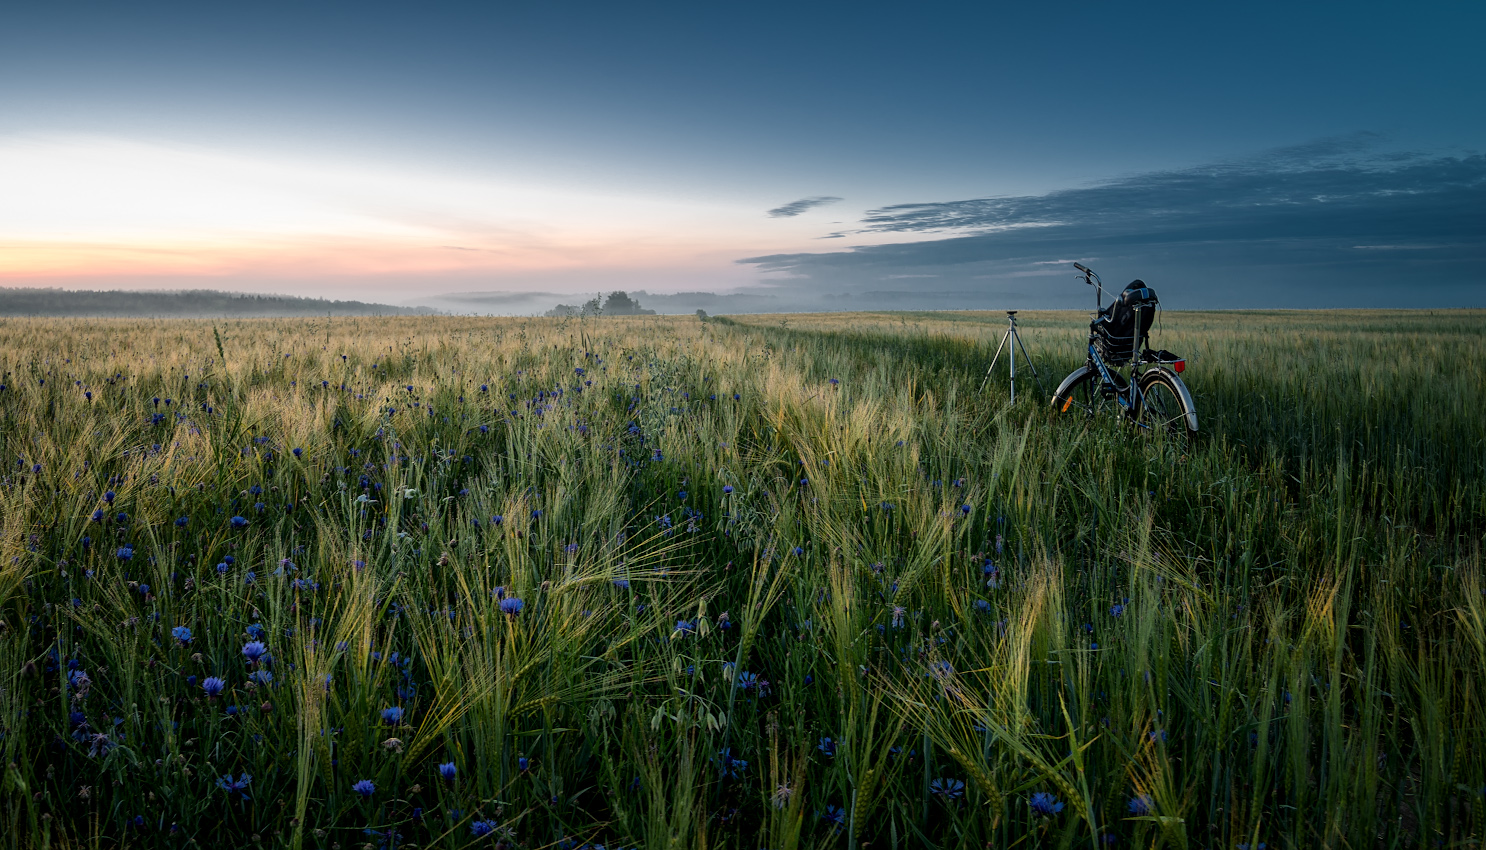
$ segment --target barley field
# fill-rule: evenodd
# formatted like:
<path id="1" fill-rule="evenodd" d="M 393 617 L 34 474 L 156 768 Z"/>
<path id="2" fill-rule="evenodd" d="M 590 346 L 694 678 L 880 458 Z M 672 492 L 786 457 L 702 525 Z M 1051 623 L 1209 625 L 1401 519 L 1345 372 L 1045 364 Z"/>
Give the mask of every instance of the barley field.
<path id="1" fill-rule="evenodd" d="M 0 320 L 0 845 L 11 847 L 571 848 L 1478 847 L 1486 830 L 1486 404 L 1486 311 L 1165 313 L 1154 342 L 1185 356 L 1203 433 L 1190 446 L 1052 412 L 1044 399 L 1082 358 L 1086 314 L 1026 312 L 1019 317 L 1044 393 L 1020 367 L 1015 406 L 1000 370 L 980 388 L 1006 319 L 998 312 L 570 319 Z"/>

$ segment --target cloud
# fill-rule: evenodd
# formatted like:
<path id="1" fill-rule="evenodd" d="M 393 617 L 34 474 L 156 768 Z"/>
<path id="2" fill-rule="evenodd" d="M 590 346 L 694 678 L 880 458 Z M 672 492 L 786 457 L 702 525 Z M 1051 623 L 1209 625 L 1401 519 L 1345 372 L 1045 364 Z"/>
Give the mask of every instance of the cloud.
<path id="1" fill-rule="evenodd" d="M 1042 195 L 899 204 L 868 211 L 857 234 L 922 234 L 925 239 L 864 246 L 838 252 L 751 257 L 738 261 L 789 279 L 795 287 L 868 291 L 890 278 L 914 274 L 941 274 L 940 286 L 995 293 L 997 286 L 1040 266 L 1081 259 L 1114 280 L 1141 277 L 1162 289 L 1164 301 L 1174 307 L 1251 306 L 1429 306 L 1486 305 L 1486 157 L 1371 152 L 1376 137 L 1363 134 L 1278 150 L 1251 158 L 1186 169 L 1144 173 Z M 1058 306 L 1083 293 L 1070 285 L 1049 281 L 1029 306 Z"/>
<path id="2" fill-rule="evenodd" d="M 838 197 L 830 196 L 815 196 L 801 199 L 770 210 L 766 213 L 772 218 L 778 218 L 795 217 L 814 208 L 828 205 L 839 202 L 844 199 Z"/>

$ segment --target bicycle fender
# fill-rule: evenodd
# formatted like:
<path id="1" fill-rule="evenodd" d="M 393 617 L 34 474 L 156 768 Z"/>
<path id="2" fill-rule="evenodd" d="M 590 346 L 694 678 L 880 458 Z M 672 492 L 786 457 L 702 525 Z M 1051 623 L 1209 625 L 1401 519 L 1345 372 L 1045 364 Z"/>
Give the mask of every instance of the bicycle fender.
<path id="1" fill-rule="evenodd" d="M 1174 371 L 1164 366 L 1157 366 L 1158 370 L 1166 373 L 1172 380 L 1181 396 L 1188 413 L 1186 414 L 1189 430 L 1195 433 L 1198 429 L 1198 422 L 1193 399 L 1184 383 Z"/>
<path id="2" fill-rule="evenodd" d="M 1059 399 L 1063 398 L 1071 386 L 1089 372 L 1089 367 L 1087 364 L 1076 369 L 1065 378 L 1060 384 L 1056 390 L 1053 399 L 1054 407 L 1058 404 Z"/>

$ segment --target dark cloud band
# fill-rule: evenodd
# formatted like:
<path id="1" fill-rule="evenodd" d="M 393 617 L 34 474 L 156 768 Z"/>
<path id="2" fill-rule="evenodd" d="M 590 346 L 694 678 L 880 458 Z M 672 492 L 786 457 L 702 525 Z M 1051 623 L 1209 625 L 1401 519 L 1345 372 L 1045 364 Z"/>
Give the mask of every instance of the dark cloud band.
<path id="1" fill-rule="evenodd" d="M 1027 279 L 1048 276 L 1053 264 L 1071 257 L 1097 261 L 1109 279 L 1125 276 L 1179 281 L 1188 303 L 1171 306 L 1384 306 L 1404 299 L 1422 307 L 1486 303 L 1486 157 L 1366 153 L 1367 137 L 1353 137 L 1278 151 L 1248 160 L 1138 175 L 1044 195 L 896 205 L 869 211 L 859 233 L 923 233 L 925 241 L 867 246 L 836 252 L 752 257 L 738 261 L 791 277 L 793 287 L 867 291 L 907 275 L 936 274 L 947 290 L 984 291 L 1016 281 L 1017 290 L 1038 300 Z M 1060 299 L 1064 281 L 1056 281 L 1057 290 L 1041 287 Z M 1379 294 L 1409 293 L 1405 299 Z"/>
<path id="2" fill-rule="evenodd" d="M 814 208 L 829 205 L 844 199 L 832 196 L 817 196 L 798 200 L 770 210 L 768 212 L 769 217 L 775 218 L 792 217 L 797 216 Z"/>

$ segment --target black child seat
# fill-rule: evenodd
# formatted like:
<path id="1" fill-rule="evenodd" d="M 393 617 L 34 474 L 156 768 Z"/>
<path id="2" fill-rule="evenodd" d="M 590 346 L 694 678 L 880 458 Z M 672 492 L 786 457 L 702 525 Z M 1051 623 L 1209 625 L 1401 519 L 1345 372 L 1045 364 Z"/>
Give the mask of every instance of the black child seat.
<path id="1" fill-rule="evenodd" d="M 1158 301 L 1155 291 L 1138 279 L 1131 282 L 1110 304 L 1099 311 L 1090 326 L 1090 340 L 1106 363 L 1118 366 L 1130 361 L 1138 347 L 1146 344 Z"/>

